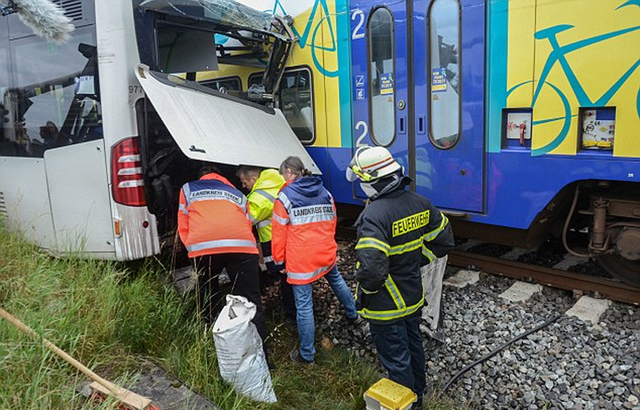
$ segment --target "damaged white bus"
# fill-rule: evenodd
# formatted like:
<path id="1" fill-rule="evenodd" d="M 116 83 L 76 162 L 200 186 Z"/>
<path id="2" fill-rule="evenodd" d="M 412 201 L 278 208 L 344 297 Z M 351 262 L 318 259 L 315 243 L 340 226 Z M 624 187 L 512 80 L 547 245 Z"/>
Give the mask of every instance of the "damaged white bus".
<path id="1" fill-rule="evenodd" d="M 8 229 L 21 231 L 30 240 L 58 255 L 72 253 L 87 257 L 118 260 L 135 260 L 159 253 L 163 245 L 171 244 L 175 233 L 179 190 L 182 184 L 194 178 L 203 161 L 234 165 L 278 166 L 287 155 L 299 155 L 314 172 L 320 172 L 291 129 L 281 111 L 273 107 L 285 63 L 295 39 L 287 21 L 228 0 L 56 0 L 77 27 L 66 44 L 56 45 L 34 36 L 14 14 L 0 18 L 0 83 L 4 118 L 0 138 L 0 215 Z M 215 70 L 219 64 L 236 64 L 263 68 L 262 82 L 240 98 L 193 83 L 197 72 Z M 215 38 L 231 39 L 235 55 L 225 55 L 225 48 L 217 47 Z"/>

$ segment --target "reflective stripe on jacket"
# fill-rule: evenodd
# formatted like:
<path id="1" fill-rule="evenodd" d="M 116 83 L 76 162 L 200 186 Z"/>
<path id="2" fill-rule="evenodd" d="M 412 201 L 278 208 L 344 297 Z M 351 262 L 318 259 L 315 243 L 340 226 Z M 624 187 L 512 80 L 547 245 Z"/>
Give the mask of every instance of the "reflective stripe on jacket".
<path id="1" fill-rule="evenodd" d="M 335 239 L 335 232 L 337 220 L 335 206 L 332 196 L 322 185 L 321 179 L 316 176 L 298 178 L 285 186 L 280 193 L 274 207 L 272 226 L 272 246 L 273 256 L 276 263 L 285 263 L 289 283 L 297 285 L 308 284 L 318 279 L 332 269 L 336 262 L 337 245 Z"/>
<path id="2" fill-rule="evenodd" d="M 417 311 L 424 305 L 424 300 L 420 267 L 439 257 L 444 256 L 454 245 L 453 234 L 447 218 L 425 198 L 417 194 L 400 188 L 372 201 L 363 211 L 357 221 L 358 237 L 355 249 L 358 261 L 356 300 L 358 311 L 364 318 L 381 323 L 390 323 Z"/>
<path id="3" fill-rule="evenodd" d="M 283 178 L 276 169 L 266 169 L 261 172 L 251 191 L 247 196 L 252 223 L 256 226 L 260 243 L 265 243 L 270 242 L 272 237 L 272 232 L 271 221 L 274 203 L 280 190 L 285 182 Z"/>
<path id="4" fill-rule="evenodd" d="M 251 231 L 251 225 L 247 208 L 247 201 L 244 195 L 238 190 L 225 178 L 214 173 L 209 173 L 198 180 L 186 183 L 181 189 L 178 216 L 178 228 L 179 236 L 187 249 L 189 258 L 205 255 L 225 253 L 239 253 L 258 254 L 255 239 Z"/>

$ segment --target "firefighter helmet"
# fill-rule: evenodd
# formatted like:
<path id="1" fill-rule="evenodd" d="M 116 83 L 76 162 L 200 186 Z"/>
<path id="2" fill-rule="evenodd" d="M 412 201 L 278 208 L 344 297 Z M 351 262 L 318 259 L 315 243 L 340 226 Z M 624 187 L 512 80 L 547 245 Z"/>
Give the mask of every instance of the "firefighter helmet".
<path id="1" fill-rule="evenodd" d="M 378 146 L 374 147 L 365 146 L 358 148 L 346 171 L 346 177 L 351 183 L 358 178 L 364 182 L 370 182 L 392 174 L 403 168 L 395 160 L 391 154 L 386 148 Z"/>

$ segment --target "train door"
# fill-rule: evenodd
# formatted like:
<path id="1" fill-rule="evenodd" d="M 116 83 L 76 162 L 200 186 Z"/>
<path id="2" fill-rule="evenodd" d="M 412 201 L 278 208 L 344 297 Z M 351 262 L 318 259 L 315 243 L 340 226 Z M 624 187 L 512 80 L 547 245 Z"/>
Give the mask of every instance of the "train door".
<path id="1" fill-rule="evenodd" d="M 407 94 L 408 75 L 406 3 L 402 1 L 386 0 L 359 0 L 351 2 L 351 52 L 354 119 L 354 147 L 366 145 L 377 145 L 387 147 L 405 168 L 409 169 L 409 154 L 408 131 L 409 115 Z"/>
<path id="2" fill-rule="evenodd" d="M 354 119 L 354 149 L 362 145 L 379 145 L 387 147 L 414 179 L 416 191 L 428 197 L 438 206 L 447 209 L 477 212 L 483 211 L 484 106 L 484 2 L 480 0 L 418 0 L 402 1 L 360 0 L 351 2 L 351 24 Z"/>
<path id="3" fill-rule="evenodd" d="M 483 0 L 414 0 L 413 5 L 413 68 L 415 123 L 415 179 L 417 192 L 429 197 L 438 207 L 464 211 L 479 212 L 483 211 L 484 107 L 484 56 L 485 16 Z"/>

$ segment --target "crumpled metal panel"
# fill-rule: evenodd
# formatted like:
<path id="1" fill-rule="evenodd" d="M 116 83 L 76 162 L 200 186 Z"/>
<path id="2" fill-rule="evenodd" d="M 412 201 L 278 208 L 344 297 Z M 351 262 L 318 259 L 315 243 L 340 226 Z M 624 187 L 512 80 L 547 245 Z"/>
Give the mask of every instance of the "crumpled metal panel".
<path id="1" fill-rule="evenodd" d="M 249 165 L 262 167 L 277 168 L 290 155 L 298 156 L 309 170 L 317 175 L 322 173 L 294 133 L 280 110 L 267 108 L 254 103 L 243 101 L 172 76 L 150 71 L 148 66 L 140 64 L 136 70 L 136 75 L 147 96 L 154 106 L 166 127 L 181 150 L 186 156 L 193 160 L 236 165 Z"/>
<path id="2" fill-rule="evenodd" d="M 232 0 L 145 0 L 140 5 L 141 8 L 155 11 L 160 13 L 199 19 L 209 21 L 219 25 L 235 27 L 235 28 L 261 32 L 269 32 L 271 23 L 273 16 L 267 13 L 252 8 Z"/>

